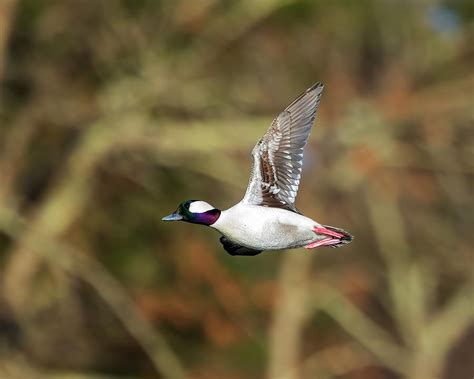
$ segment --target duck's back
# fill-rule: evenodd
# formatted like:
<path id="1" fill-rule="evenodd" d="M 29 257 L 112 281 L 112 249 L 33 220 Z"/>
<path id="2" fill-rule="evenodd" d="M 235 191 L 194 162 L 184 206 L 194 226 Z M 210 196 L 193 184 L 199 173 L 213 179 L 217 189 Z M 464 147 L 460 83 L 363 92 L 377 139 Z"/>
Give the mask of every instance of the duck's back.
<path id="1" fill-rule="evenodd" d="M 319 224 L 309 218 L 291 211 L 278 208 L 239 203 L 231 208 L 222 212 L 220 217 L 212 226 L 219 231 L 229 239 L 238 244 L 257 250 L 277 250 L 304 246 L 316 240 L 318 238 L 311 229 Z"/>

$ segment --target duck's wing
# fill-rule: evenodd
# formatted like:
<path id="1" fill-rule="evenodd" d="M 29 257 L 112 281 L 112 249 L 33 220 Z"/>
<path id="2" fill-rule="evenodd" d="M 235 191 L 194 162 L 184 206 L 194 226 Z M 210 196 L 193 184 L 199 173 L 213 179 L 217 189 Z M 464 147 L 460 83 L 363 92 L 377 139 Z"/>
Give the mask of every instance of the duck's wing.
<path id="1" fill-rule="evenodd" d="M 219 240 L 228 254 L 235 256 L 235 255 L 246 256 L 254 256 L 259 254 L 263 251 L 259 250 L 256 250 L 245 247 L 235 243 L 223 236 L 221 236 Z"/>
<path id="2" fill-rule="evenodd" d="M 294 101 L 274 120 L 264 136 L 259 141 L 253 149 L 252 154 L 254 160 L 249 183 L 242 203 L 282 208 L 293 211 L 298 212 L 294 204 L 300 181 L 302 167 L 303 151 L 309 136 L 316 114 L 323 88 L 322 83 L 317 83 L 302 94 Z"/>

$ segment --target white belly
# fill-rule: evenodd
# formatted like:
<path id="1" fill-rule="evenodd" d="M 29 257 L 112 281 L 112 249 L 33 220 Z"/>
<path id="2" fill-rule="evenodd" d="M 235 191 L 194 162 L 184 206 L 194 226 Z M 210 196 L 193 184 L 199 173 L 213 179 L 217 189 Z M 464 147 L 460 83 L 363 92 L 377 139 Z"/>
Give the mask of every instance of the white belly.
<path id="1" fill-rule="evenodd" d="M 304 246 L 318 239 L 318 237 L 312 230 L 314 226 L 319 226 L 319 224 L 307 217 L 283 209 L 251 205 L 246 205 L 239 203 L 233 207 L 222 212 L 220 218 L 212 226 L 228 238 L 234 242 L 253 249 L 264 250 L 275 250 L 299 247 Z"/>

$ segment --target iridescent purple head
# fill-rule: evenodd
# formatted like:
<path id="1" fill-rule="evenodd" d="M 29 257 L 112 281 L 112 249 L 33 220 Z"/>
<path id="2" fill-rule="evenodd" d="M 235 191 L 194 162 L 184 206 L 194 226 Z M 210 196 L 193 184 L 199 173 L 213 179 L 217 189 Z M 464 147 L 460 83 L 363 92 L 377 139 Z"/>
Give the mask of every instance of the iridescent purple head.
<path id="1" fill-rule="evenodd" d="M 221 212 L 220 210 L 215 208 L 209 204 L 203 201 L 197 200 L 187 200 L 179 205 L 175 212 L 169 215 L 162 218 L 163 221 L 184 221 L 192 223 L 207 225 L 211 225 L 215 223 L 220 216 Z"/>

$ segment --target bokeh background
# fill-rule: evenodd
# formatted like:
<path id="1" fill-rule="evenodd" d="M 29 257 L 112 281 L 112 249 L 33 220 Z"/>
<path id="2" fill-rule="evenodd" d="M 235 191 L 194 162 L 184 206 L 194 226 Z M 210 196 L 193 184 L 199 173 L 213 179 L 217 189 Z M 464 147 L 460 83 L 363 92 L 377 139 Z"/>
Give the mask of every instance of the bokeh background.
<path id="1" fill-rule="evenodd" d="M 198 1 L 110 0 L 104 1 L 0 0 L 0 379 L 260 379 L 435 379 L 468 379 L 474 376 L 473 266 L 474 82 L 474 1 L 330 1 L 288 0 Z M 250 151 L 273 119 L 295 97 L 318 80 L 326 84 L 315 128 L 306 150 L 303 178 L 296 206 L 324 224 L 342 227 L 355 235 L 355 242 L 341 249 L 296 250 L 284 253 L 265 253 L 255 257 L 231 257 L 221 248 L 216 231 L 200 226 L 159 221 L 184 199 L 205 199 L 222 210 L 239 201 L 245 191 L 251 163 Z"/>

